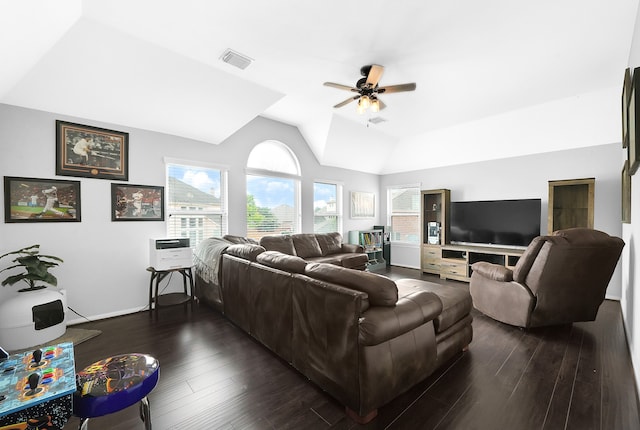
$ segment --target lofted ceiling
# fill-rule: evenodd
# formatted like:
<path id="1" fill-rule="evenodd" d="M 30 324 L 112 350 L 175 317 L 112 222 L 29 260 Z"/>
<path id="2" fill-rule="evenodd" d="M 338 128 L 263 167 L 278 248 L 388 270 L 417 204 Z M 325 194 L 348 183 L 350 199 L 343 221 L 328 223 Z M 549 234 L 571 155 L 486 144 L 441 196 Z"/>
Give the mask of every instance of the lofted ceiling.
<path id="1" fill-rule="evenodd" d="M 398 1 L 368 0 L 305 2 L 297 0 L 172 1 L 166 0 L 0 0 L 0 102 L 94 120 L 156 131 L 219 144 L 258 115 L 297 126 L 321 164 L 375 173 L 389 173 L 620 141 L 619 102 L 623 73 L 628 63 L 639 0 L 542 0 L 534 3 L 515 0 L 402 0 Z M 353 86 L 360 77 L 360 66 L 377 63 L 385 67 L 380 86 L 417 82 L 417 91 L 382 95 L 386 108 L 378 113 L 356 114 L 355 102 L 336 110 L 332 107 L 352 93 L 322 85 L 326 80 Z M 219 60 L 228 47 L 255 60 L 244 71 Z M 377 154 L 362 164 L 359 154 Z M 372 124 L 374 116 L 384 121 Z"/>

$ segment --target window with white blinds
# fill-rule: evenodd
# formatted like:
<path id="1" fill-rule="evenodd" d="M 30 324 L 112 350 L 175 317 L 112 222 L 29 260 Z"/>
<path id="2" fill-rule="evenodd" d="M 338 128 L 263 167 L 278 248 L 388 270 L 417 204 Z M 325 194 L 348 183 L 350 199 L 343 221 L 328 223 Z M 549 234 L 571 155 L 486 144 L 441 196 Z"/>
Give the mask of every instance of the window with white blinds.
<path id="1" fill-rule="evenodd" d="M 226 170 L 183 163 L 166 162 L 167 172 L 167 210 L 168 216 L 167 233 L 170 238 L 189 238 L 191 247 L 195 248 L 202 239 L 215 236 L 220 238 L 227 233 L 227 195 Z"/>
<path id="2" fill-rule="evenodd" d="M 393 242 L 401 242 L 415 244 L 419 244 L 420 226 L 420 186 L 409 186 L 389 187 L 388 192 L 389 224 L 391 228 L 390 240 Z"/>
<path id="3" fill-rule="evenodd" d="M 300 233 L 300 170 L 298 161 L 294 154 L 285 144 L 275 141 L 264 141 L 255 146 L 248 157 L 246 178 L 247 184 L 247 237 L 257 240 L 264 236 L 282 234 Z"/>
<path id="4" fill-rule="evenodd" d="M 339 184 L 324 182 L 314 182 L 314 233 L 319 233 L 342 232 L 342 188 Z"/>

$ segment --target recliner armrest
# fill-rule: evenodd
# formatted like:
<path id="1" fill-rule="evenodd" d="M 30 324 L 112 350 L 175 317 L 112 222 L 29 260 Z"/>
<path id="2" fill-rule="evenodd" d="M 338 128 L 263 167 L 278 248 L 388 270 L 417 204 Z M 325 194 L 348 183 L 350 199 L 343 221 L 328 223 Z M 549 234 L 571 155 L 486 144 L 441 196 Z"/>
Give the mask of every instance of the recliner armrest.
<path id="1" fill-rule="evenodd" d="M 442 311 L 443 307 L 442 302 L 436 294 L 424 291 L 418 291 L 400 298 L 394 307 L 373 306 L 362 314 L 359 325 L 360 329 L 359 336 L 360 345 L 376 345 L 399 336 L 436 318 Z"/>
<path id="2" fill-rule="evenodd" d="M 343 254 L 344 253 L 364 253 L 364 250 L 363 246 L 356 244 L 349 244 L 343 243 L 341 246 Z"/>
<path id="3" fill-rule="evenodd" d="M 510 269 L 504 266 L 487 262 L 476 262 L 471 266 L 474 273 L 481 275 L 486 278 L 502 282 L 509 282 L 513 280 L 513 271 Z"/>

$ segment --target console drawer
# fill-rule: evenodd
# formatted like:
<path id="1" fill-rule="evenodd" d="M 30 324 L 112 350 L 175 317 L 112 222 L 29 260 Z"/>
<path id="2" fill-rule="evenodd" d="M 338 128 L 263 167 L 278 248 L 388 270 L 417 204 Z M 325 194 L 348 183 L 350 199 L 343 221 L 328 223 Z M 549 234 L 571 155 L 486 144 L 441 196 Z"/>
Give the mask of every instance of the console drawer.
<path id="1" fill-rule="evenodd" d="M 441 274 L 444 275 L 460 276 L 467 277 L 467 263 L 460 263 L 442 262 L 441 265 Z"/>

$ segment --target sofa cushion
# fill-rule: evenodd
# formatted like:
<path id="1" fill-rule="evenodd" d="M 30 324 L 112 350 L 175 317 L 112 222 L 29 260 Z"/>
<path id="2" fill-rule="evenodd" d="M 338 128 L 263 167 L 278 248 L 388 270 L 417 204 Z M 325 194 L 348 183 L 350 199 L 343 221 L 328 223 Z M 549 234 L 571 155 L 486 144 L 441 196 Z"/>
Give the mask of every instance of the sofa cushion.
<path id="1" fill-rule="evenodd" d="M 339 253 L 335 254 L 331 254 L 326 256 L 314 257 L 310 257 L 305 260 L 308 262 L 332 264 L 352 269 L 363 270 L 365 269 L 368 262 L 368 258 L 367 254 L 351 253 Z"/>
<path id="2" fill-rule="evenodd" d="M 248 244 L 235 244 L 228 246 L 224 252 L 231 255 L 251 261 L 256 261 L 256 257 L 261 253 L 265 252 L 265 248 L 259 245 L 246 243 Z"/>
<path id="3" fill-rule="evenodd" d="M 321 234 L 316 235 L 317 240 L 321 249 L 321 255 L 324 256 L 328 255 L 342 252 L 342 235 L 336 231 L 331 233 Z"/>
<path id="4" fill-rule="evenodd" d="M 224 234 L 223 239 L 233 244 L 247 244 L 245 243 L 254 244 L 258 245 L 257 244 L 259 243 L 255 240 L 250 238 L 240 236 L 230 235 L 225 235 Z"/>
<path id="5" fill-rule="evenodd" d="M 442 302 L 442 311 L 434 321 L 434 325 L 437 334 L 446 330 L 468 315 L 471 311 L 473 306 L 472 299 L 468 289 L 464 286 L 457 287 L 453 286 L 448 286 L 420 280 L 410 279 L 401 279 L 396 281 L 400 299 L 411 295 L 418 291 L 426 291 L 436 294 Z"/>
<path id="6" fill-rule="evenodd" d="M 256 261 L 267 266 L 289 272 L 294 273 L 304 273 L 307 262 L 300 257 L 284 254 L 277 251 L 265 251 L 257 256 Z"/>
<path id="7" fill-rule="evenodd" d="M 297 255 L 294 246 L 292 238 L 290 235 L 274 235 L 272 236 L 265 236 L 260 239 L 259 244 L 269 251 L 278 251 L 290 255 Z"/>
<path id="8" fill-rule="evenodd" d="M 295 255 L 296 255 L 302 258 L 317 257 L 322 255 L 322 251 L 319 244 L 315 234 L 296 234 L 292 236 L 293 243 L 295 250 Z"/>
<path id="9" fill-rule="evenodd" d="M 324 281 L 344 286 L 355 290 L 364 292 L 368 294 L 369 301 L 372 306 L 394 306 L 398 300 L 398 291 L 395 282 L 381 275 L 373 273 L 344 268 L 339 266 L 323 263 L 310 263 L 306 265 L 305 274 L 310 277 Z"/>

